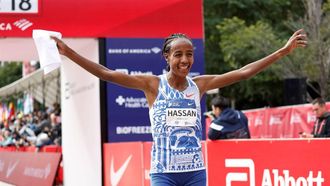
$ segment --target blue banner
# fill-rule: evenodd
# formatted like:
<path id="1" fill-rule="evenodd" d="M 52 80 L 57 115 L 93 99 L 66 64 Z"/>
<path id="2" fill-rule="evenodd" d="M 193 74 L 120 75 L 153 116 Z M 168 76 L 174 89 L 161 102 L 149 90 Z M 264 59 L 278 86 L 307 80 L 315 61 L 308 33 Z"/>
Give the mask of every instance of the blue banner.
<path id="1" fill-rule="evenodd" d="M 108 128 L 108 142 L 144 141 L 152 141 L 151 130 L 148 112 L 149 113 L 147 101 L 142 91 L 122 87 L 108 82 L 107 87 L 107 106 Z M 161 53 L 163 43 L 164 39 L 106 39 L 106 64 L 108 68 L 125 73 L 133 75 L 136 74 L 149 74 L 158 75 L 166 73 L 166 62 Z M 195 49 L 194 54 L 195 61 L 190 72 L 191 77 L 204 74 L 204 56 L 203 39 L 195 39 L 193 41 Z M 205 101 L 203 98 L 202 103 L 202 114 L 205 110 Z"/>

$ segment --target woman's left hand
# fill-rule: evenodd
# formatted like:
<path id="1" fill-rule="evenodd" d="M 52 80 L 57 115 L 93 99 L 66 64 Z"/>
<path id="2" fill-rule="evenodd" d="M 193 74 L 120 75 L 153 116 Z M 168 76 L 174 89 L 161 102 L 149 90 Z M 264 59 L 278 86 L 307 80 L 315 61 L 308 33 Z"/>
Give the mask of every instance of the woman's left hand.
<path id="1" fill-rule="evenodd" d="M 305 47 L 307 44 L 307 38 L 306 34 L 305 34 L 303 29 L 299 29 L 301 30 L 297 30 L 290 38 L 287 42 L 285 46 L 283 48 L 288 54 L 292 52 L 295 48 L 301 47 Z"/>

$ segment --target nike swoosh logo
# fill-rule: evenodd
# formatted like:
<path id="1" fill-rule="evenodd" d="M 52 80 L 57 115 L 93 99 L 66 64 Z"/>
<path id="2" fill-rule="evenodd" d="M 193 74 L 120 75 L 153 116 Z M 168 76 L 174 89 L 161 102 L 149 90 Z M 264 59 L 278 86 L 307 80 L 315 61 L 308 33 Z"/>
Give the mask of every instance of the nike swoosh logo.
<path id="1" fill-rule="evenodd" d="M 186 94 L 187 99 L 188 98 L 193 96 L 195 94 L 193 93 L 189 94 Z"/>
<path id="2" fill-rule="evenodd" d="M 7 169 L 6 175 L 7 179 L 12 173 L 17 165 L 19 161 L 17 161 L 13 164 L 10 162 Z"/>
<path id="3" fill-rule="evenodd" d="M 116 171 L 114 169 L 114 160 L 112 156 L 111 163 L 110 174 L 111 182 L 111 186 L 117 186 L 123 175 L 128 166 L 129 163 L 132 157 L 132 155 L 130 155 L 126 160 L 122 166 Z"/>

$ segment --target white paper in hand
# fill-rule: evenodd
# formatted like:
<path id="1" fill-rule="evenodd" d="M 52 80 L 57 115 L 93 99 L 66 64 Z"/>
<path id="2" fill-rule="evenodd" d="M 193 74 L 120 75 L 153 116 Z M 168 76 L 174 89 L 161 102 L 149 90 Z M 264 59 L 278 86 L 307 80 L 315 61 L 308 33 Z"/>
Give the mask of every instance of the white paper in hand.
<path id="1" fill-rule="evenodd" d="M 33 30 L 33 37 L 37 50 L 39 57 L 41 68 L 44 69 L 44 74 L 46 74 L 59 67 L 60 67 L 61 62 L 61 58 L 58 49 L 54 40 L 49 37 L 53 36 L 58 38 L 61 39 L 62 35 L 61 33 L 52 31 L 41 30 L 37 29 L 39 30 Z"/>

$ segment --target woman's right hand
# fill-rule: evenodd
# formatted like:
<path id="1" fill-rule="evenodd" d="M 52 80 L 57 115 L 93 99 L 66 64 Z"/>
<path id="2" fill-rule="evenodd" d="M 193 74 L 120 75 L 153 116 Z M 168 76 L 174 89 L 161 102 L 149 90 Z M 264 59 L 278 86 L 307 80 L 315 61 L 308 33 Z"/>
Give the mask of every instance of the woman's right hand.
<path id="1" fill-rule="evenodd" d="M 69 47 L 61 40 L 56 37 L 52 36 L 51 35 L 51 39 L 52 39 L 56 42 L 59 53 L 63 55 L 67 55 L 66 54 L 69 49 Z"/>

